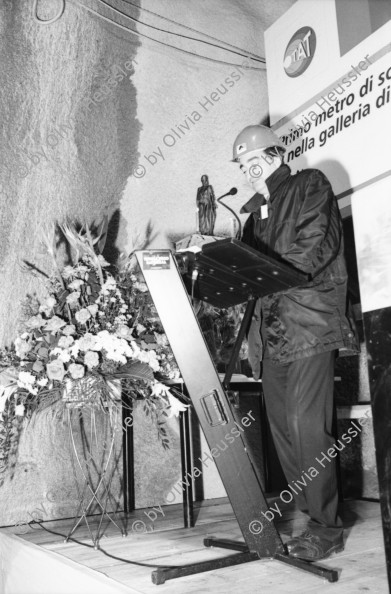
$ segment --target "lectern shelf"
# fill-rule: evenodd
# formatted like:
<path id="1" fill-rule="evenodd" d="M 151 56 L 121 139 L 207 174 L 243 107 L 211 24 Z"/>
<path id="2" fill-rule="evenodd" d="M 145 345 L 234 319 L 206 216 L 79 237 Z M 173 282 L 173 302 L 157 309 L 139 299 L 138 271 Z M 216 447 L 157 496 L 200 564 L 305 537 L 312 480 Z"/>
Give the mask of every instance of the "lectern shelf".
<path id="1" fill-rule="evenodd" d="M 224 308 L 246 302 L 250 295 L 257 298 L 304 284 L 308 279 L 307 275 L 297 270 L 280 260 L 264 255 L 236 239 L 228 238 L 215 242 L 206 244 L 202 247 L 202 251 L 192 256 L 188 272 L 184 274 L 184 280 L 187 290 L 191 289 L 193 270 L 197 271 L 193 294 L 196 298 L 207 302 L 216 307 Z"/>

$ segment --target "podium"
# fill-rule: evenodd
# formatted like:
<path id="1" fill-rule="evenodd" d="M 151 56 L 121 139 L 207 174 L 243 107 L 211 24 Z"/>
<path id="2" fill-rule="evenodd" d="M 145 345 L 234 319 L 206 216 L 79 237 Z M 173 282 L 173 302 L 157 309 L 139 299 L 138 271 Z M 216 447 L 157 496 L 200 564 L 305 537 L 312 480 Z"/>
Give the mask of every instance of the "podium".
<path id="1" fill-rule="evenodd" d="M 263 254 L 236 239 L 228 238 L 216 242 L 205 244 L 200 252 L 195 255 L 191 254 L 176 256 L 182 266 L 183 279 L 189 294 L 218 308 L 225 308 L 247 302 L 244 315 L 223 382 L 224 387 L 227 391 L 236 363 L 244 337 L 250 323 L 254 310 L 256 299 L 274 293 L 302 284 L 307 281 L 307 276 L 281 261 Z"/>
<path id="2" fill-rule="evenodd" d="M 244 538 L 244 543 L 209 538 L 204 540 L 204 546 L 230 549 L 238 552 L 224 558 L 178 567 L 160 568 L 152 572 L 152 583 L 161 584 L 170 579 L 264 558 L 272 558 L 320 576 L 332 582 L 338 579 L 337 571 L 289 557 L 273 522 L 266 519 L 268 506 L 257 474 L 246 447 L 245 432 L 238 430 L 225 387 L 230 378 L 226 376 L 222 384 L 213 362 L 193 309 L 188 292 L 219 307 L 248 302 L 245 317 L 250 318 L 256 298 L 305 283 L 307 277 L 283 263 L 262 255 L 239 241 L 231 238 L 206 245 L 198 254 L 183 255 L 179 257 L 179 267 L 170 250 L 144 250 L 135 252 L 138 262 L 170 344 L 202 429 Z"/>
<path id="3" fill-rule="evenodd" d="M 228 238 L 216 242 L 205 244 L 200 252 L 193 254 L 189 252 L 180 253 L 175 256 L 179 261 L 188 259 L 187 270 L 183 267 L 185 285 L 191 293 L 192 278 L 195 271 L 197 278 L 193 292 L 195 297 L 220 308 L 228 307 L 248 301 L 249 296 L 255 298 L 278 292 L 302 284 L 307 281 L 307 276 L 283 262 L 262 254 L 249 246 L 236 239 Z"/>

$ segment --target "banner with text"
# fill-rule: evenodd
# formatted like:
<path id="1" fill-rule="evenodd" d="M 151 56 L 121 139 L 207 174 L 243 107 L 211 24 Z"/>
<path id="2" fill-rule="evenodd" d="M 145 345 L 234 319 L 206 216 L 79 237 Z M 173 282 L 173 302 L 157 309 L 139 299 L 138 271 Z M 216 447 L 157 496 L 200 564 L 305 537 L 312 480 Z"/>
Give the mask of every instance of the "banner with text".
<path id="1" fill-rule="evenodd" d="M 367 252 L 372 254 L 371 267 L 362 250 L 358 263 L 363 312 L 391 305 L 391 278 L 384 274 L 375 282 L 375 276 L 384 266 L 376 262 L 391 257 L 391 242 L 383 240 L 381 246 L 367 226 L 372 218 L 368 217 L 369 210 L 379 208 L 380 216 L 376 217 L 376 236 L 386 238 L 390 228 L 389 217 L 385 215 L 388 208 L 391 213 L 390 179 L 391 180 L 391 3 L 373 0 L 362 0 L 358 3 L 341 0 L 318 0 L 314 2 L 299 0 L 286 13 L 267 30 L 265 35 L 270 115 L 272 126 L 286 146 L 285 162 L 291 167 L 293 173 L 307 167 L 320 168 L 330 180 L 344 215 L 349 215 L 352 206 L 354 229 L 357 247 L 365 244 Z M 373 290 L 374 285 L 381 287 L 381 295 L 377 298 Z M 376 250 L 383 249 L 381 257 Z"/>

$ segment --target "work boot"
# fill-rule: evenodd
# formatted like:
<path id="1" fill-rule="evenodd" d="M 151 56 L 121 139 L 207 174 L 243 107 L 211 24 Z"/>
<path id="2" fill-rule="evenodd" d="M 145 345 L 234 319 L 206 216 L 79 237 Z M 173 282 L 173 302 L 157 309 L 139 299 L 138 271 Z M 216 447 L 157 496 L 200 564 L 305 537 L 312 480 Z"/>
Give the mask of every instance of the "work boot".
<path id="1" fill-rule="evenodd" d="M 288 541 L 286 545 L 290 556 L 303 560 L 310 561 L 318 561 L 328 557 L 334 553 L 340 552 L 344 550 L 344 543 L 342 534 L 336 539 L 334 541 L 330 541 L 314 534 L 312 534 L 308 529 L 299 536 Z"/>

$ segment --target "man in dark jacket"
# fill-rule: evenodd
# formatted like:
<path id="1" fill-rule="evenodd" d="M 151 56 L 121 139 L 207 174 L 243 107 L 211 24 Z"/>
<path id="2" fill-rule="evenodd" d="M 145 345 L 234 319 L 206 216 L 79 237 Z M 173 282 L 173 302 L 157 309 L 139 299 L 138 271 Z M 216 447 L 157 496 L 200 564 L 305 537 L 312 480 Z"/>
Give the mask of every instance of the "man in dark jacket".
<path id="1" fill-rule="evenodd" d="M 308 169 L 292 175 L 289 167 L 283 163 L 284 146 L 272 129 L 259 125 L 246 127 L 235 140 L 233 160 L 237 162 L 256 193 L 241 211 L 251 213 L 244 227 L 242 241 L 261 252 L 282 260 L 308 275 L 308 282 L 301 286 L 270 295 L 261 300 L 261 331 L 263 347 L 263 388 L 267 412 L 280 461 L 291 491 L 300 510 L 310 516 L 307 528 L 301 535 L 287 542 L 289 555 L 311 561 L 319 560 L 343 549 L 343 526 L 337 511 L 338 501 L 335 461 L 337 447 L 332 435 L 334 365 L 337 349 L 357 350 L 353 329 L 346 315 L 347 299 L 347 275 L 343 251 L 342 225 L 338 205 L 329 182 L 319 170 Z"/>

